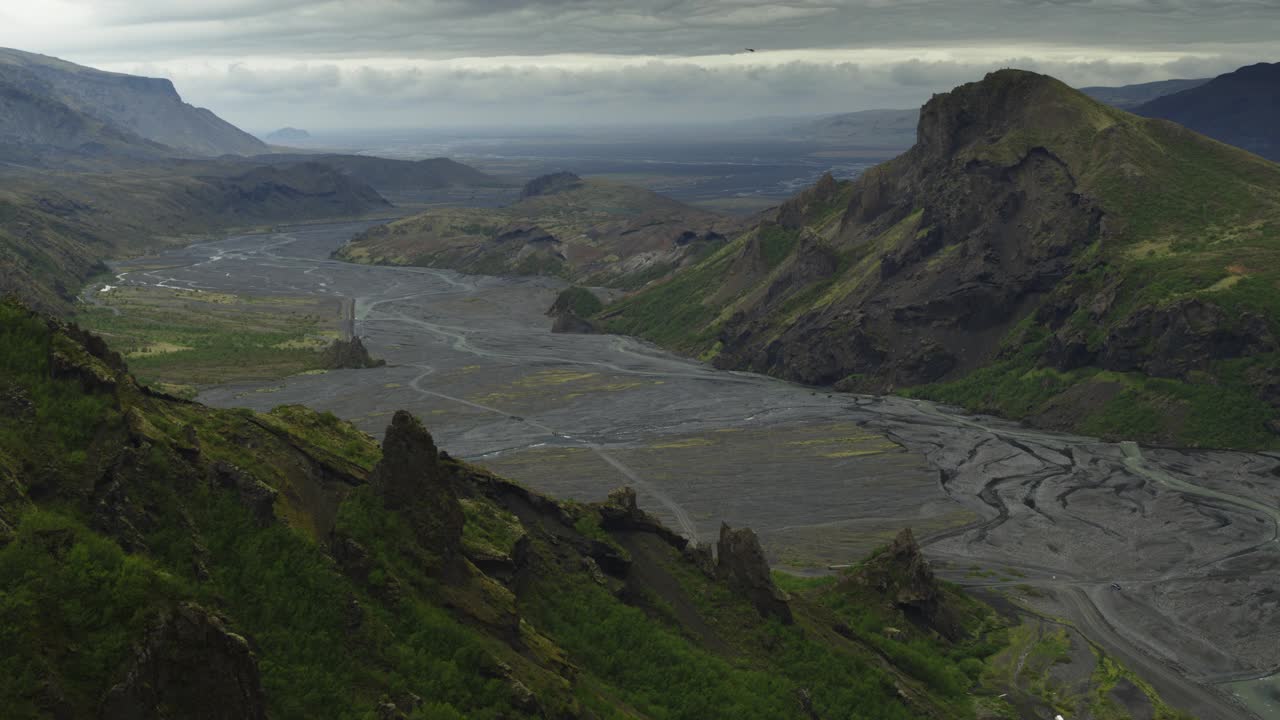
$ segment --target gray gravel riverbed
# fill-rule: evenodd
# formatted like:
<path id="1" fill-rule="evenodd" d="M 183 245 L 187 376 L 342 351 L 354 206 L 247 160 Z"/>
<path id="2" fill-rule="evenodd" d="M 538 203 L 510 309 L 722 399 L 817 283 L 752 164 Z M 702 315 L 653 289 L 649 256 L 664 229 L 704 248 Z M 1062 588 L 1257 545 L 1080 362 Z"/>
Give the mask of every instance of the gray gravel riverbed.
<path id="1" fill-rule="evenodd" d="M 721 520 L 758 530 L 774 563 L 804 572 L 852 561 L 903 526 L 913 526 L 939 571 L 957 582 L 1006 588 L 1044 611 L 1070 619 L 1091 639 L 1134 668 L 1174 705 L 1204 719 L 1252 717 L 1228 698 L 1228 686 L 1274 674 L 1280 664 L 1280 458 L 1264 454 L 1153 449 L 1035 430 L 918 401 L 834 394 L 750 374 L 719 371 L 627 337 L 552 334 L 544 313 L 562 284 L 551 279 L 502 279 L 420 268 L 366 267 L 327 259 L 367 222 L 294 227 L 272 234 L 237 236 L 118 265 L 115 285 L 149 285 L 248 294 L 323 296 L 351 299 L 355 331 L 389 366 L 203 389 L 201 402 L 266 410 L 290 402 L 333 411 L 379 437 L 395 409 L 410 409 L 423 419 L 444 449 L 554 495 L 595 501 L 620 484 L 635 486 L 645 507 L 700 542 L 713 541 Z"/>

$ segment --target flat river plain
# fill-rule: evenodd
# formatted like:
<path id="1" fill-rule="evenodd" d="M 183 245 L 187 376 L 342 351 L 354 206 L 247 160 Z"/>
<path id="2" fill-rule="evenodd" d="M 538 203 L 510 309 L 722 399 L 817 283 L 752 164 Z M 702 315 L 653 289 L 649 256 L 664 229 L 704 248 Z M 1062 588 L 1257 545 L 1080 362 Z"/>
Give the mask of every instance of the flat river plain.
<path id="1" fill-rule="evenodd" d="M 264 410 L 293 402 L 333 412 L 379 438 L 396 409 L 418 414 L 446 451 L 555 496 L 593 502 L 621 484 L 636 487 L 642 506 L 699 543 L 714 543 L 721 522 L 757 530 L 775 567 L 811 573 L 854 561 L 904 527 L 912 527 L 938 572 L 959 583 L 998 588 L 1051 617 L 1064 617 L 1157 688 L 1170 704 L 1199 718 L 1280 718 L 1280 593 L 1280 455 L 1150 448 L 1041 431 L 912 399 L 838 394 L 751 374 L 721 371 L 624 336 L 551 334 L 545 311 L 563 285 L 558 280 L 469 276 L 445 270 L 361 266 L 334 261 L 328 256 L 370 222 L 288 227 L 274 233 L 236 236 L 117 264 L 115 285 L 148 285 L 208 292 L 343 299 L 354 330 L 388 366 L 205 388 L 198 399 L 210 405 Z"/>

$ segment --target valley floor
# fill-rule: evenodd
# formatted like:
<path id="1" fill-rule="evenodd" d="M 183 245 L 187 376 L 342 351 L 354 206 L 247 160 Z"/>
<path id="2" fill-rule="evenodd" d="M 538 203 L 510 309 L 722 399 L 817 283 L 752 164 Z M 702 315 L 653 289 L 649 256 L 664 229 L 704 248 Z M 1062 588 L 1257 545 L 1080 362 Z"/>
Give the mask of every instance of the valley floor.
<path id="1" fill-rule="evenodd" d="M 775 566 L 807 574 L 852 561 L 910 525 L 944 576 L 965 584 L 993 587 L 1051 617 L 1067 618 L 1090 639 L 1134 668 L 1174 706 L 1204 719 L 1248 717 L 1222 687 L 1275 673 L 1280 663 L 1280 510 L 1280 455 L 1152 449 L 1042 432 L 913 400 L 832 394 L 753 375 L 718 371 L 622 336 L 552 335 L 544 312 L 561 286 L 554 280 L 479 277 L 438 270 L 347 265 L 327 257 L 366 224 L 347 223 L 236 237 L 117 265 L 114 285 L 126 288 L 161 285 L 202 293 L 354 303 L 355 330 L 388 367 L 292 376 L 284 380 L 243 382 L 204 388 L 199 399 L 213 405 L 265 409 L 294 402 L 332 411 L 371 433 L 382 430 L 395 409 L 409 409 L 427 422 L 441 447 L 526 484 L 567 499 L 598 500 L 623 482 L 638 489 L 642 505 L 691 538 L 712 541 L 721 521 L 757 529 Z M 1267 692 L 1257 692 L 1254 710 L 1264 717 Z"/>

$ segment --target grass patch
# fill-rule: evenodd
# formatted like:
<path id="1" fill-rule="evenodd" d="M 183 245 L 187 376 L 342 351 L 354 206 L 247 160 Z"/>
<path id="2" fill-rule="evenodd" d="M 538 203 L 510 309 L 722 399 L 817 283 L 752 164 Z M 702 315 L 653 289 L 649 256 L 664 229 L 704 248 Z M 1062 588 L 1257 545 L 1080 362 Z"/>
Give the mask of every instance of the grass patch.
<path id="1" fill-rule="evenodd" d="M 338 336 L 338 300 L 300 298 L 261 298 L 170 290 L 162 288 L 119 288 L 100 296 L 107 307 L 81 306 L 75 318 L 82 326 L 104 337 L 112 348 L 128 357 L 131 371 L 148 382 L 181 385 L 206 385 L 248 380 L 274 379 L 319 368 L 319 350 Z"/>

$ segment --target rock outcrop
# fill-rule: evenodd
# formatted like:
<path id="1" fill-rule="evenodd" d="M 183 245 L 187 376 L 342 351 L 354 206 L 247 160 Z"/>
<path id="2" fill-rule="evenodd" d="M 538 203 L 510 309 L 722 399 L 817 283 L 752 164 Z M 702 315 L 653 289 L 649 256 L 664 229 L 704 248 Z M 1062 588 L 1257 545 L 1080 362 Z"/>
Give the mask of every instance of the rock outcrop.
<path id="1" fill-rule="evenodd" d="M 216 461 L 213 466 L 213 476 L 218 485 L 235 491 L 241 503 L 251 514 L 259 526 L 266 527 L 275 520 L 274 505 L 278 491 L 253 477 L 234 465 L 225 461 Z"/>
<path id="2" fill-rule="evenodd" d="M 1103 368 L 1120 371 L 1141 370 L 1152 376 L 1185 379 L 1195 372 L 1207 372 L 1214 361 L 1232 359 L 1277 351 L 1277 343 L 1266 317 L 1247 313 L 1233 317 L 1219 306 L 1194 297 L 1159 307 L 1143 307 L 1131 314 L 1108 333 L 1099 360 Z"/>
<path id="3" fill-rule="evenodd" d="M 336 339 L 322 352 L 321 366 L 327 369 L 364 369 L 386 366 L 386 361 L 382 359 L 376 359 L 371 356 L 361 339 L 357 336 L 348 340 Z"/>
<path id="4" fill-rule="evenodd" d="M 717 575 L 725 581 L 736 591 L 746 596 L 762 616 L 776 618 L 785 624 L 792 624 L 793 618 L 787 595 L 780 590 L 773 581 L 770 568 L 756 534 L 749 528 L 732 529 L 728 524 L 722 524 L 717 545 Z"/>
<path id="5" fill-rule="evenodd" d="M 184 603 L 155 623 L 137 647 L 133 661 L 123 680 L 109 691 L 101 706 L 99 720 L 162 720 L 172 718 L 196 720 L 265 720 L 266 704 L 256 660 L 246 639 L 232 632 L 220 617 L 193 603 Z"/>
<path id="6" fill-rule="evenodd" d="M 601 528 L 612 531 L 641 531 L 656 534 L 678 549 L 684 549 L 689 543 L 688 539 L 665 526 L 656 518 L 638 507 L 636 491 L 627 485 L 613 490 L 608 495 L 606 501 L 598 506 L 601 519 Z"/>
<path id="7" fill-rule="evenodd" d="M 409 520 L 421 545 L 445 560 L 459 556 L 465 515 L 448 473 L 441 463 L 438 451 L 430 434 L 413 415 L 405 411 L 396 411 L 382 444 L 383 457 L 370 475 L 370 483 L 381 497 L 385 506 L 400 513 Z"/>
<path id="8" fill-rule="evenodd" d="M 937 632 L 951 640 L 958 639 L 963 632 L 960 620 L 946 601 L 943 591 L 928 562 L 923 556 L 912 531 L 908 528 L 902 530 L 886 548 L 874 555 L 843 582 L 870 590 L 883 598 L 913 621 Z"/>

